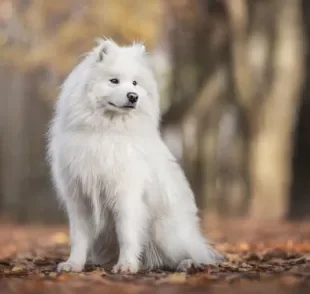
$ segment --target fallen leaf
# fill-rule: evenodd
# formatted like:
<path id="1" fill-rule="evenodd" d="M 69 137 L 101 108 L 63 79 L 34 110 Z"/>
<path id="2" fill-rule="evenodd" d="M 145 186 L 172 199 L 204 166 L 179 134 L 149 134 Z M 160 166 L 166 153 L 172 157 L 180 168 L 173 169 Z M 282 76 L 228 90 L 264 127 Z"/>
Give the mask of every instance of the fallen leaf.
<path id="1" fill-rule="evenodd" d="M 58 232 L 54 234 L 53 234 L 51 238 L 53 243 L 58 244 L 67 244 L 69 242 L 69 238 L 68 235 L 62 232 Z"/>
<path id="2" fill-rule="evenodd" d="M 174 283 L 174 284 L 177 283 L 182 283 L 186 282 L 186 274 L 184 273 L 172 273 L 174 274 L 170 274 L 167 278 L 163 280 L 163 282 Z"/>
<path id="3" fill-rule="evenodd" d="M 14 266 L 11 271 L 14 272 L 20 272 L 25 270 L 25 268 L 21 266 Z"/>

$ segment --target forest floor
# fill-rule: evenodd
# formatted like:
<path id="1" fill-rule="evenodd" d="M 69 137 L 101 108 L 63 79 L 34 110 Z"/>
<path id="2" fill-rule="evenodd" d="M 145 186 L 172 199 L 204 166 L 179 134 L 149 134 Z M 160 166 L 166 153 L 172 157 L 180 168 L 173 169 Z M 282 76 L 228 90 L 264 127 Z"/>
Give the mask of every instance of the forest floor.
<path id="1" fill-rule="evenodd" d="M 227 261 L 217 267 L 209 266 L 200 272 L 194 272 L 187 274 L 161 271 L 142 273 L 135 275 L 114 275 L 101 268 L 88 266 L 83 273 L 76 273 L 56 274 L 55 269 L 58 262 L 65 260 L 69 253 L 67 227 L 26 226 L 7 224 L 0 225 L 0 294 L 21 293 L 25 294 L 50 293 L 64 294 L 73 293 L 135 293 L 159 293 L 163 294 L 204 293 L 239 293 L 260 293 L 281 294 L 310 293 L 310 222 L 294 223 L 256 223 L 240 220 L 216 222 L 208 220 L 206 227 L 209 237 L 214 240 L 218 249 L 225 254 Z"/>

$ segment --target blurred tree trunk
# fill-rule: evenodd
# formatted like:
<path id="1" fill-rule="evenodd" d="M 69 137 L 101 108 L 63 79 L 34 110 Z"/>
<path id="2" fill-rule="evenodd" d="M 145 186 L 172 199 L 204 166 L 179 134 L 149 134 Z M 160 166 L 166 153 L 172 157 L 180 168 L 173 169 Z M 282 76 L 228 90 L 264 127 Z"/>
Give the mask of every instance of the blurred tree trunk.
<path id="1" fill-rule="evenodd" d="M 247 5 L 246 1 L 239 0 L 229 3 L 230 18 L 232 30 L 232 53 L 235 82 L 237 86 L 239 102 L 246 116 L 248 128 L 248 146 L 250 191 L 252 199 L 250 213 L 253 218 L 272 218 L 279 219 L 285 217 L 288 207 L 288 196 L 291 180 L 291 164 L 293 131 L 296 118 L 296 111 L 299 106 L 300 93 L 303 80 L 302 74 L 303 70 L 303 39 L 300 1 L 281 0 L 250 2 L 250 10 L 254 15 L 248 18 Z M 249 41 L 247 36 L 248 24 L 251 30 Z M 269 26 L 264 28 L 264 23 Z M 253 23 L 249 23 L 250 18 Z"/>
<path id="2" fill-rule="evenodd" d="M 292 159 L 293 169 L 293 177 L 292 186 L 290 192 L 290 209 L 288 213 L 289 218 L 295 219 L 299 219 L 307 217 L 310 217 L 310 161 L 310 138 L 309 134 L 310 118 L 310 50 L 309 52 L 310 44 L 310 2 L 307 0 L 302 0 L 302 6 L 303 22 L 305 30 L 304 40 L 305 40 L 307 50 L 305 64 L 305 79 L 302 96 L 302 101 L 299 110 L 299 119 L 296 126 L 294 155 Z"/>
<path id="3" fill-rule="evenodd" d="M 45 223 L 54 222 L 60 222 L 64 220 L 63 215 L 60 211 L 50 179 L 49 167 L 46 161 L 46 134 L 48 124 L 51 118 L 52 110 L 48 104 L 40 96 L 45 94 L 40 86 L 44 83 L 45 77 L 49 75 L 48 70 L 43 67 L 39 67 L 27 72 L 26 77 L 27 84 L 24 88 L 25 98 L 25 104 L 24 113 L 25 111 L 24 132 L 25 136 L 23 144 L 24 154 L 24 163 L 25 167 L 22 182 L 20 183 L 22 192 L 19 199 L 19 212 L 17 216 L 18 221 L 23 222 L 33 222 L 42 220 L 43 215 Z M 31 201 L 34 205 L 26 205 Z M 25 198 L 23 195 L 27 195 Z"/>
<path id="4" fill-rule="evenodd" d="M 23 142 L 24 103 L 24 93 L 23 89 L 24 85 L 24 75 L 13 67 L 7 64 L 1 63 L 1 79 L 2 85 L 1 114 L 1 123 L 2 127 L 1 132 L 2 153 L 1 155 L 2 167 L 1 165 L 2 173 L 1 185 L 3 197 L 1 207 L 6 216 L 11 214 L 15 214 L 19 207 L 19 199 L 21 184 L 24 170 L 23 157 L 24 159 L 23 153 L 24 149 Z"/>
<path id="5" fill-rule="evenodd" d="M 40 86 L 43 82 L 44 74 L 39 68 L 32 72 L 24 72 L 9 65 L 1 64 L 1 73 L 5 73 L 5 77 L 1 74 L 0 78 L 2 91 L 1 108 L 1 130 L 0 134 L 1 142 L 1 152 L 0 156 L 1 160 L 1 213 L 7 218 L 22 222 L 30 222 L 42 220 L 42 215 L 45 222 L 54 222 L 63 221 L 63 215 L 60 211 L 51 186 L 48 170 L 45 159 L 45 135 L 47 128 L 47 124 L 50 118 L 51 110 L 45 101 L 40 99 Z"/>
<path id="6" fill-rule="evenodd" d="M 275 16 L 276 20 L 273 60 L 269 66 L 273 66 L 273 74 L 271 87 L 265 98 L 265 102 L 262 106 L 256 124 L 252 133 L 250 155 L 251 174 L 250 175 L 253 201 L 250 213 L 256 218 L 276 218 L 280 219 L 285 217 L 288 211 L 290 184 L 291 186 L 291 165 L 293 138 L 297 110 L 299 105 L 303 80 L 303 69 L 304 61 L 302 23 L 301 12 L 301 5 L 300 1 L 282 0 L 277 3 L 278 10 Z"/>
<path id="7" fill-rule="evenodd" d="M 218 3 L 210 6 L 208 1 L 199 0 L 195 1 L 171 1 L 167 2 L 171 30 L 170 32 L 172 63 L 173 70 L 172 75 L 171 100 L 171 106 L 163 117 L 163 127 L 181 122 L 183 151 L 182 162 L 186 173 L 194 190 L 199 207 L 203 209 L 207 204 L 207 193 L 214 189 L 214 184 L 215 146 L 219 117 L 219 103 L 224 97 L 225 90 L 227 86 L 227 67 L 225 67 L 225 59 L 227 59 L 227 28 L 222 4 Z"/>
<path id="8" fill-rule="evenodd" d="M 229 26 L 225 2 L 197 0 L 197 1 L 170 2 L 170 15 L 173 24 L 173 28 L 170 33 L 172 42 L 173 80 L 171 96 L 172 97 L 171 106 L 163 118 L 164 126 L 181 121 L 183 154 L 183 166 L 194 190 L 199 207 L 203 209 L 207 208 L 208 212 L 214 210 L 218 213 L 228 215 L 240 215 L 245 213 L 247 209 L 247 199 L 248 193 L 244 175 L 246 168 L 245 160 L 242 156 L 244 152 L 244 133 L 241 122 L 241 113 L 236 105 L 234 83 L 232 78 L 230 65 Z"/>

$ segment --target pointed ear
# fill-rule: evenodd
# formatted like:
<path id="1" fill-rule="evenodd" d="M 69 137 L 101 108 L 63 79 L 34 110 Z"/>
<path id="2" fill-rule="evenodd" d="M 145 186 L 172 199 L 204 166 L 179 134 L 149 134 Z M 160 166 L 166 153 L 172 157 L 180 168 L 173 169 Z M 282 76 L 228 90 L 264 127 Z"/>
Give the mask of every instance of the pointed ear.
<path id="1" fill-rule="evenodd" d="M 99 62 L 103 61 L 106 56 L 114 52 L 119 48 L 117 44 L 113 41 L 109 39 L 101 39 L 97 40 L 98 45 L 95 50 L 96 50 L 96 56 L 97 56 L 96 60 Z"/>
<path id="2" fill-rule="evenodd" d="M 97 61 L 99 62 L 103 61 L 105 54 L 106 56 L 108 52 L 107 47 L 108 46 L 104 46 L 99 50 L 98 55 Z"/>

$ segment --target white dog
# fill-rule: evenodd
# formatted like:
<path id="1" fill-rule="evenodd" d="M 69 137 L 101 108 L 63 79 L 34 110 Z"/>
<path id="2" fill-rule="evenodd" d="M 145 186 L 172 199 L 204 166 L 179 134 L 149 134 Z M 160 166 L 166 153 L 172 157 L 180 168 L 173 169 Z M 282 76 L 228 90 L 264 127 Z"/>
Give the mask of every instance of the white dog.
<path id="1" fill-rule="evenodd" d="M 103 39 L 82 61 L 70 74 L 63 85 L 49 133 L 49 143 L 48 152 L 54 183 L 59 197 L 66 208 L 70 225 L 71 252 L 68 260 L 58 265 L 58 271 L 82 271 L 88 258 L 95 264 L 111 267 L 113 272 L 135 273 L 139 270 L 166 268 L 182 271 L 205 264 L 215 264 L 223 259 L 203 237 L 200 231 L 196 205 L 192 191 L 180 167 L 162 140 L 159 130 L 159 97 L 156 83 L 151 71 L 143 45 L 136 43 L 127 47 L 121 47 L 111 40 Z"/>

